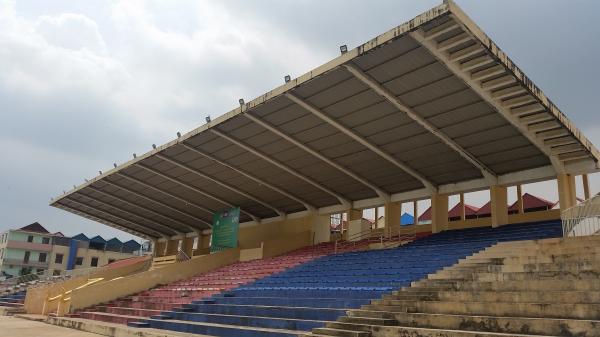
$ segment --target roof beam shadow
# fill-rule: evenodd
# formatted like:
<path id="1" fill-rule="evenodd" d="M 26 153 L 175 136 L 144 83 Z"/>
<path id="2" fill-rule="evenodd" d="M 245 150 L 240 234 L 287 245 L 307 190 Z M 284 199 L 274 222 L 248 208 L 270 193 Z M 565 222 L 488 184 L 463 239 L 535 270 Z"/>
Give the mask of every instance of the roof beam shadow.
<path id="1" fill-rule="evenodd" d="M 410 107 L 403 102 L 390 91 L 369 75 L 364 72 L 354 65 L 346 63 L 345 67 L 353 76 L 366 85 L 405 115 L 428 131 L 446 145 L 452 149 L 476 168 L 480 171 L 483 177 L 489 180 L 491 184 L 497 183 L 497 174 L 482 162 L 451 138 L 444 133 L 434 125 L 421 116 Z"/>
<path id="2" fill-rule="evenodd" d="M 434 183 L 405 163 L 397 159 L 363 137 L 359 135 L 354 131 L 331 118 L 319 109 L 308 102 L 292 93 L 289 92 L 284 95 L 289 99 L 325 122 L 351 138 L 386 160 L 418 180 L 429 190 L 433 193 L 438 190 L 437 189 Z"/>
<path id="3" fill-rule="evenodd" d="M 231 137 L 211 127 L 210 131 L 214 134 L 240 147 L 279 168 L 314 186 L 324 192 L 336 198 L 340 203 L 346 207 L 351 207 L 352 202 L 339 194 L 326 187 L 292 168 L 268 156 L 247 144 Z"/>

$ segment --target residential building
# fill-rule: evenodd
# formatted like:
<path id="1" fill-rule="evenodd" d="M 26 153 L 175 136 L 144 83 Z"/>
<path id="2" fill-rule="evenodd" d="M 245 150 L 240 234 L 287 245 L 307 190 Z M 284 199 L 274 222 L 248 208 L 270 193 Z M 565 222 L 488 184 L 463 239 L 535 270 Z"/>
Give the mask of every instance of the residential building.
<path id="1" fill-rule="evenodd" d="M 138 255 L 141 247 L 139 243 L 133 240 L 122 242 L 116 238 L 106 240 L 100 236 L 96 236 L 90 239 L 82 233 L 72 237 L 65 236 L 61 233 L 51 233 L 38 223 L 36 222 L 18 229 L 9 230 L 0 234 L 0 275 L 6 277 L 45 272 L 52 275 L 60 275 L 69 270 L 99 267 L 123 259 Z"/>

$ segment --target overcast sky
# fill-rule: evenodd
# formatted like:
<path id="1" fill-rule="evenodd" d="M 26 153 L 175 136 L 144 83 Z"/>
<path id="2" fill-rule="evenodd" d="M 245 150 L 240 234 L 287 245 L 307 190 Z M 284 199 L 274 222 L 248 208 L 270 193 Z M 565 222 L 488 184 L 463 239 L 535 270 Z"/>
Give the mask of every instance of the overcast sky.
<path id="1" fill-rule="evenodd" d="M 249 100 L 281 84 L 285 74 L 298 76 L 338 55 L 338 45 L 354 47 L 440 3 L 436 1 L 322 1 L 280 1 L 276 0 L 236 1 L 22 1 L 0 1 L 0 231 L 39 221 L 50 230 L 72 235 L 81 232 L 130 239 L 130 235 L 48 206 L 49 199 L 103 170 L 130 159 L 133 152 L 140 154 L 150 149 L 152 143 L 161 144 L 174 138 L 177 131 L 188 131 L 202 124 L 207 113 L 214 118 L 236 106 L 239 96 Z M 600 22 L 596 18 L 600 8 L 599 1 L 459 1 L 460 5 L 584 132 L 596 145 L 600 145 L 600 119 L 597 105 L 599 89 Z M 553 199 L 557 198 L 552 186 L 541 184 L 525 189 Z M 479 206 L 486 201 L 484 193 L 470 195 L 467 201 Z M 599 192 L 600 177 L 593 176 L 592 191 Z"/>

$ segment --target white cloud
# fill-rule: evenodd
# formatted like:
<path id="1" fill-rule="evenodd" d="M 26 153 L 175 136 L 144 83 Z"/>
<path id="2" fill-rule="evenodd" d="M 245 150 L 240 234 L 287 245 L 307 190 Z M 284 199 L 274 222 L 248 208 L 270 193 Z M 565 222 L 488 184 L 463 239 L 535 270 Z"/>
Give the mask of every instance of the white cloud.
<path id="1" fill-rule="evenodd" d="M 88 50 L 98 54 L 102 54 L 106 53 L 106 46 L 104 41 L 98 30 L 96 22 L 85 16 L 80 14 L 68 13 L 64 13 L 57 16 L 41 16 L 36 23 L 35 27 L 35 31 L 42 36 L 52 45 L 74 50 Z"/>

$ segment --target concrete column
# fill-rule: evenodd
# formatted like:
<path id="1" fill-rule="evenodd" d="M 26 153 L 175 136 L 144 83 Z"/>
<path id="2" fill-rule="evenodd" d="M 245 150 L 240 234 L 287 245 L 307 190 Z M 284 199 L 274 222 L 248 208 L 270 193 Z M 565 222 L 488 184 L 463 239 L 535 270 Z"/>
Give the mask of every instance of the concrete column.
<path id="1" fill-rule="evenodd" d="M 386 234 L 386 238 L 396 234 L 398 232 L 399 228 L 401 212 L 401 203 L 393 203 L 385 203 L 384 208 L 385 219 L 385 224 L 384 231 Z"/>
<path id="2" fill-rule="evenodd" d="M 557 183 L 558 187 L 560 208 L 561 212 L 575 205 L 576 205 L 576 193 L 575 178 L 573 175 L 561 173 L 557 175 Z"/>
<path id="3" fill-rule="evenodd" d="M 182 249 L 189 257 L 192 257 L 193 255 L 193 249 L 194 241 L 194 237 L 187 237 L 183 240 Z"/>
<path id="4" fill-rule="evenodd" d="M 379 207 L 375 207 L 374 210 L 375 224 L 375 228 L 379 228 L 378 217 L 379 219 Z"/>
<path id="5" fill-rule="evenodd" d="M 414 222 L 413 220 L 414 225 L 417 225 L 418 223 L 418 218 L 419 214 L 418 207 L 418 201 L 415 200 L 413 203 L 413 212 Z"/>
<path id="6" fill-rule="evenodd" d="M 362 219 L 362 210 L 349 209 L 347 213 L 348 215 L 347 221 L 360 220 Z"/>
<path id="7" fill-rule="evenodd" d="M 438 233 L 447 229 L 448 221 L 448 195 L 434 194 L 431 198 L 431 209 L 432 233 Z"/>
<path id="8" fill-rule="evenodd" d="M 316 244 L 324 242 L 329 242 L 331 237 L 330 222 L 330 214 L 323 215 L 315 214 L 313 218 L 313 225 L 312 229 L 313 235 L 313 244 Z"/>
<path id="9" fill-rule="evenodd" d="M 168 240 L 166 243 L 166 248 L 165 255 L 168 256 L 177 254 L 178 250 L 179 240 Z"/>
<path id="10" fill-rule="evenodd" d="M 524 214 L 524 209 L 523 198 L 522 187 L 519 183 L 519 185 L 517 185 L 517 197 L 518 213 L 520 214 Z"/>
<path id="11" fill-rule="evenodd" d="M 460 204 L 461 209 L 460 216 L 462 221 L 466 220 L 465 204 L 464 199 L 464 193 L 460 193 Z"/>
<path id="12" fill-rule="evenodd" d="M 587 200 L 591 197 L 590 194 L 590 189 L 588 175 L 586 174 L 582 174 L 582 180 L 584 192 L 584 199 Z"/>
<path id="13" fill-rule="evenodd" d="M 498 227 L 502 225 L 506 225 L 508 223 L 507 188 L 504 186 L 495 185 L 490 187 L 491 211 L 492 227 Z"/>
<path id="14" fill-rule="evenodd" d="M 164 241 L 156 241 L 155 243 L 155 247 L 154 256 L 156 257 L 160 257 L 165 256 L 166 244 L 168 242 Z"/>

